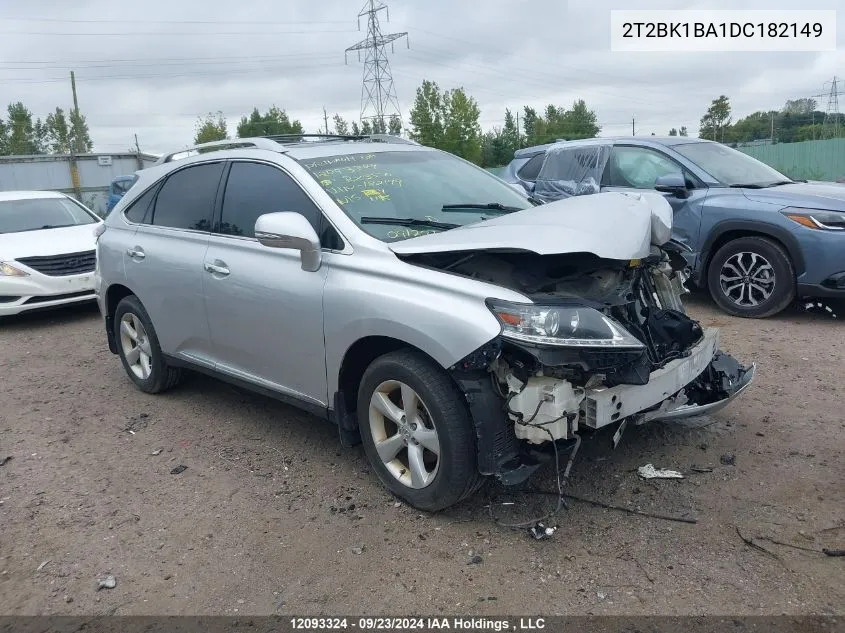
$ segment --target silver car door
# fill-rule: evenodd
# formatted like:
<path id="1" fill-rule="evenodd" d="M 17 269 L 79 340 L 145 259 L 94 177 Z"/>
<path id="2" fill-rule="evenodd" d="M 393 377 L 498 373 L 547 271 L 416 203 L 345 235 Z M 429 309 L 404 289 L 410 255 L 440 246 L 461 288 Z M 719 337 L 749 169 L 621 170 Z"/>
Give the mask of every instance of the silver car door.
<path id="1" fill-rule="evenodd" d="M 126 275 L 128 287 L 138 296 L 152 320 L 163 352 L 211 367 L 211 344 L 202 291 L 203 265 L 218 187 L 225 163 L 220 161 L 187 166 L 168 175 L 126 250 Z"/>
<path id="2" fill-rule="evenodd" d="M 303 271 L 299 251 L 263 247 L 254 237 L 254 223 L 261 214 L 282 211 L 300 212 L 318 228 L 321 216 L 319 209 L 292 177 L 276 165 L 251 161 L 233 161 L 226 179 L 222 202 L 203 262 L 203 287 L 207 314 L 217 369 L 234 377 L 322 406 L 327 405 L 327 397 L 322 298 L 328 268 L 327 264 L 315 272 Z"/>

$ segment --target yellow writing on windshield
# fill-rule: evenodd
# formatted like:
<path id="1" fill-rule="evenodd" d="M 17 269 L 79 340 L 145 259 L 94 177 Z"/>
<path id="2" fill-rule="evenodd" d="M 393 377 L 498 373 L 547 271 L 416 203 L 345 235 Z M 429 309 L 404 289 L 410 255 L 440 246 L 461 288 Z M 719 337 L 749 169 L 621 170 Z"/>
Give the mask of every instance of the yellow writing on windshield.
<path id="1" fill-rule="evenodd" d="M 390 195 L 385 193 L 384 190 L 372 189 L 364 189 L 361 193 L 369 199 L 373 201 L 385 202 L 390 200 Z"/>
<path id="2" fill-rule="evenodd" d="M 313 161 L 305 164 L 306 168 L 311 170 L 318 169 L 334 165 L 370 161 L 375 159 L 375 155 L 371 153 L 369 154 L 357 154 L 338 156 L 332 158 Z"/>
<path id="3" fill-rule="evenodd" d="M 386 233 L 389 239 L 403 239 L 436 233 L 436 231 L 428 229 L 426 230 L 421 230 L 406 228 L 398 230 L 391 230 Z"/>

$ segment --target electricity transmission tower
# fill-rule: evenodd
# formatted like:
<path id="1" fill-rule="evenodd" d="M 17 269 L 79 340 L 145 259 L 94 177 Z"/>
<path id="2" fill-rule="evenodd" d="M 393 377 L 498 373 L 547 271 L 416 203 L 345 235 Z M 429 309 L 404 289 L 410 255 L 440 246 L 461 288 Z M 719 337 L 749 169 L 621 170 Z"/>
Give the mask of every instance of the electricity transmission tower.
<path id="1" fill-rule="evenodd" d="M 838 80 L 835 75 L 831 82 L 831 88 L 827 95 L 828 99 L 826 111 L 821 133 L 821 138 L 835 138 L 840 136 L 842 130 L 840 122 L 839 102 L 838 97 L 843 93 L 838 91 Z"/>
<path id="2" fill-rule="evenodd" d="M 367 16 L 367 38 L 345 49 L 345 60 L 349 52 L 356 51 L 360 62 L 362 50 L 364 54 L 364 64 L 361 103 L 361 121 L 370 120 L 374 128 L 381 132 L 386 132 L 387 120 L 393 115 L 398 116 L 401 122 L 401 112 L 385 48 L 389 43 L 393 52 L 393 43 L 404 36 L 409 47 L 407 32 L 387 34 L 382 33 L 379 21 L 379 12 L 384 11 L 389 22 L 389 11 L 386 4 L 380 0 L 368 0 L 358 15 L 358 24 L 360 29 L 361 18 Z"/>

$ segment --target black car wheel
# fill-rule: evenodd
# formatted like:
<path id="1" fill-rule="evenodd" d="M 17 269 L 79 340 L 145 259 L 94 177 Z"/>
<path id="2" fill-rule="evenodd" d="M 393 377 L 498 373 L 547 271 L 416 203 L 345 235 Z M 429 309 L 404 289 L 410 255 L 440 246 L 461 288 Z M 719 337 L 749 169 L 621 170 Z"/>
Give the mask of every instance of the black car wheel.
<path id="1" fill-rule="evenodd" d="M 782 246 L 767 238 L 751 236 L 733 240 L 722 246 L 713 256 L 708 269 L 708 288 L 715 302 L 726 312 L 735 316 L 750 318 L 765 318 L 781 312 L 794 300 L 796 293 L 795 273 L 789 256 Z"/>

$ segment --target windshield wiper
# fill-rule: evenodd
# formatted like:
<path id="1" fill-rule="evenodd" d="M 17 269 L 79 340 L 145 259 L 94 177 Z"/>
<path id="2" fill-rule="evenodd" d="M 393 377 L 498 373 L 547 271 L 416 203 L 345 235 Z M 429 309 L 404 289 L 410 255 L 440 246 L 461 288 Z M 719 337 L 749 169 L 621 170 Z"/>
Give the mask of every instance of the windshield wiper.
<path id="1" fill-rule="evenodd" d="M 786 185 L 795 183 L 796 181 L 789 180 L 785 180 L 783 181 L 777 181 L 769 184 L 768 187 L 772 187 Z"/>
<path id="2" fill-rule="evenodd" d="M 737 184 L 732 184 L 728 186 L 731 188 L 743 188 L 756 189 L 760 189 L 764 188 L 764 185 L 757 183 L 741 183 Z"/>
<path id="3" fill-rule="evenodd" d="M 366 217 L 361 217 L 360 224 L 379 224 L 401 226 L 423 226 L 445 230 L 461 227 L 461 224 L 446 223 L 424 219 L 412 218 Z"/>
<path id="4" fill-rule="evenodd" d="M 475 210 L 497 210 L 508 213 L 524 210 L 518 207 L 508 206 L 496 202 L 485 204 L 471 203 L 451 204 L 443 205 L 442 211 L 447 212 L 460 212 L 467 211 L 471 212 Z"/>

